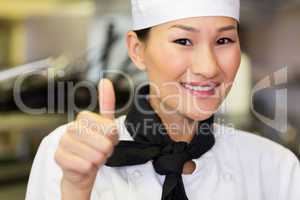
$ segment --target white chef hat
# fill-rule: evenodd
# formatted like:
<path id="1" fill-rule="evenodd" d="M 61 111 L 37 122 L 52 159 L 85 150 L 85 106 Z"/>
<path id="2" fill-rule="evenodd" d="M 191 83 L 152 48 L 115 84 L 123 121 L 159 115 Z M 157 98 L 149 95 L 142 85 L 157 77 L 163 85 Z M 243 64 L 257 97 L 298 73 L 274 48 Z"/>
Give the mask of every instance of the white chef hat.
<path id="1" fill-rule="evenodd" d="M 148 28 L 157 25 L 175 20 L 187 18 L 191 17 L 206 16 L 225 16 L 233 18 L 239 21 L 240 13 L 240 0 L 131 0 L 132 8 L 132 15 L 133 25 L 132 30 L 138 30 Z"/>

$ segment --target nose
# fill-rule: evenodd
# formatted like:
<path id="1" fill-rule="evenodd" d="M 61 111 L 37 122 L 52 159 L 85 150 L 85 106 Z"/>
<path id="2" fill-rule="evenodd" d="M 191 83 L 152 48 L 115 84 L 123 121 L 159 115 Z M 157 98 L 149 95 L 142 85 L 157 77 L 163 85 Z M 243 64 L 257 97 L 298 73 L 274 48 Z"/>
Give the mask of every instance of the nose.
<path id="1" fill-rule="evenodd" d="M 201 75 L 207 78 L 208 79 L 210 79 L 216 76 L 217 76 L 220 71 L 220 68 L 219 68 L 216 56 L 212 48 L 208 45 L 204 45 L 204 46 L 198 48 L 195 52 L 193 56 L 191 67 L 191 71 L 195 74 Z"/>

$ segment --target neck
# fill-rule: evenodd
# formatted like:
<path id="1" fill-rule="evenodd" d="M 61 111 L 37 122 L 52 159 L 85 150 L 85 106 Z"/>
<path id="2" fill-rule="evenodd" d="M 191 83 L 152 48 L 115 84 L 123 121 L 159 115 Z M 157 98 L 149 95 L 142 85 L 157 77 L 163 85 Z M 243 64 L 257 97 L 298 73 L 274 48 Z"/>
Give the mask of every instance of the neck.
<path id="1" fill-rule="evenodd" d="M 186 142 L 190 142 L 193 138 L 196 132 L 196 128 L 197 122 L 187 117 L 176 111 L 171 110 L 173 111 L 170 113 L 164 112 L 161 108 L 161 101 L 157 98 L 153 97 L 155 98 L 150 98 L 149 101 L 152 107 L 159 116 L 162 122 L 166 128 L 168 136 L 174 141 L 179 142 L 179 141 Z M 167 105 L 162 105 L 169 110 L 170 112 L 171 108 L 166 106 Z"/>

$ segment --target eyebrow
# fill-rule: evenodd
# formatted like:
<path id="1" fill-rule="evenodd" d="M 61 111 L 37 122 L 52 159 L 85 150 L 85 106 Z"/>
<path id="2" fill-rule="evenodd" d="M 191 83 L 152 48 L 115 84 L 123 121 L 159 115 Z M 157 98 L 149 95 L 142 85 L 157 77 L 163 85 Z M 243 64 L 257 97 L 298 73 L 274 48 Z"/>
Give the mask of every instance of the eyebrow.
<path id="1" fill-rule="evenodd" d="M 169 29 L 174 28 L 178 28 L 186 31 L 193 32 L 197 33 L 201 31 L 200 30 L 190 26 L 183 25 L 177 24 L 179 25 L 174 25 L 169 28 Z M 233 30 L 237 29 L 237 27 L 233 25 L 227 25 L 229 26 L 225 26 L 217 29 L 217 32 L 221 32 Z"/>
<path id="2" fill-rule="evenodd" d="M 218 32 L 222 32 L 226 31 L 233 30 L 237 29 L 237 27 L 233 25 L 227 25 L 229 26 L 222 27 L 218 29 Z"/>

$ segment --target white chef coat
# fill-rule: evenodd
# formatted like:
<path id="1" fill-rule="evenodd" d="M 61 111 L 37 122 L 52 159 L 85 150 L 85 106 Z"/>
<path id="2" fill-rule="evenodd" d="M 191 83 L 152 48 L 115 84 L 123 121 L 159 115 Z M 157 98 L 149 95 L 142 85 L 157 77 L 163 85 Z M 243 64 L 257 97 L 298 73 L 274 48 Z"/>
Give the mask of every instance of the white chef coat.
<path id="1" fill-rule="evenodd" d="M 216 142 L 212 149 L 199 158 L 194 160 L 196 167 L 195 171 L 190 175 L 182 175 L 185 188 L 189 200 L 300 200 L 300 170 L 299 161 L 293 153 L 287 149 L 269 140 L 250 133 L 214 123 L 214 134 L 216 138 Z M 103 166 L 99 169 L 91 195 L 91 200 L 161 200 L 162 186 L 165 177 L 156 173 L 150 160 L 146 163 L 139 165 L 119 167 L 113 167 Z M 54 155 L 59 143 L 61 136 L 65 133 L 66 124 L 54 130 L 49 136 L 45 137 L 40 145 L 33 164 L 27 188 L 26 200 L 56 200 L 60 199 L 60 183 L 62 176 L 62 172 L 60 168 L 56 163 L 54 159 Z M 116 120 L 121 140 L 133 140 L 124 125 L 125 116 L 121 116 Z"/>

